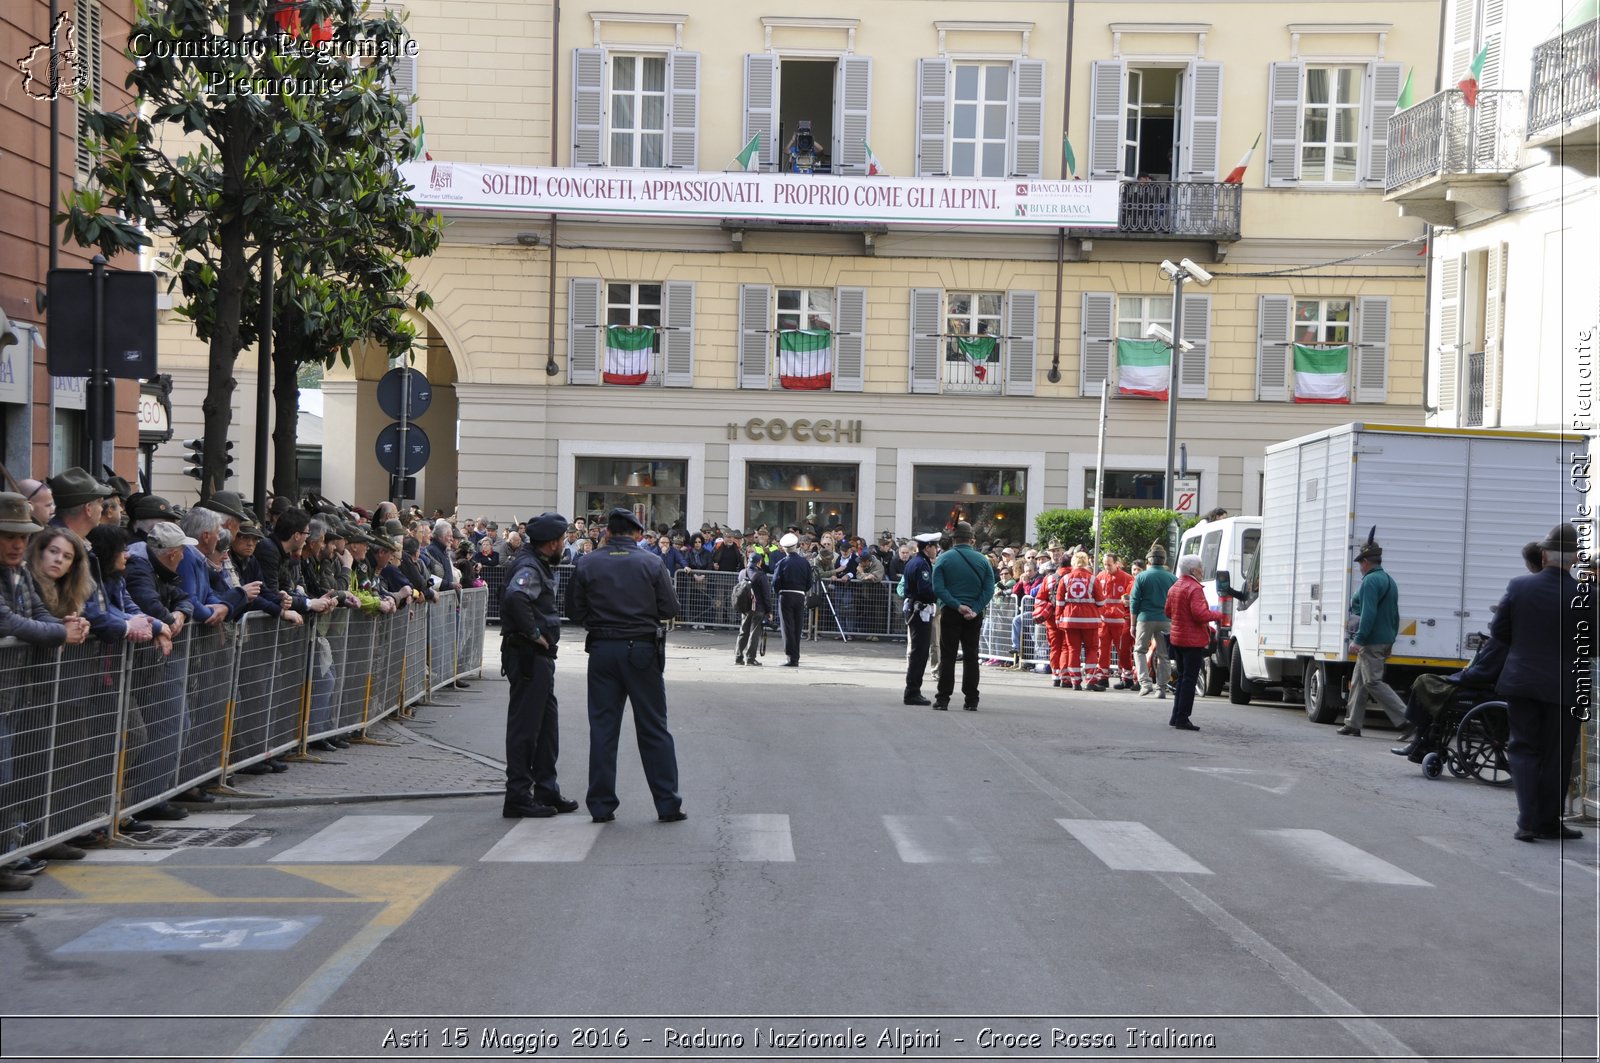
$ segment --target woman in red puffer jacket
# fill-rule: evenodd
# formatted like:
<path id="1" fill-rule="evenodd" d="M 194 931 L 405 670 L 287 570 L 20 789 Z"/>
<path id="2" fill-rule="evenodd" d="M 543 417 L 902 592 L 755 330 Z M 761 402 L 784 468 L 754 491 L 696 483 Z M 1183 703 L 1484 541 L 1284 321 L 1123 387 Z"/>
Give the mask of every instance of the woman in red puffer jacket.
<path id="1" fill-rule="evenodd" d="M 1203 569 L 1198 555 L 1187 555 L 1178 562 L 1179 578 L 1170 589 L 1166 600 L 1165 613 L 1172 622 L 1168 640 L 1178 664 L 1177 690 L 1174 699 L 1170 725 L 1181 730 L 1199 730 L 1190 720 L 1198 678 L 1210 638 L 1209 624 L 1226 619 L 1224 614 L 1210 608 L 1197 574 Z"/>

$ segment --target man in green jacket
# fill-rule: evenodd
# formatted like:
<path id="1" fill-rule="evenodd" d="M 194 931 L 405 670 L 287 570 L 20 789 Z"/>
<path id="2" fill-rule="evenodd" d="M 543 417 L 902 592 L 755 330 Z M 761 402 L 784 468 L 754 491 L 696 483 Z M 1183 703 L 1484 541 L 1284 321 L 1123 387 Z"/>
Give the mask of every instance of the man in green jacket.
<path id="1" fill-rule="evenodd" d="M 1398 589 L 1394 581 L 1382 568 L 1382 550 L 1370 535 L 1355 557 L 1364 577 L 1350 604 L 1350 613 L 1355 626 L 1350 648 L 1357 656 L 1344 727 L 1337 732 L 1341 735 L 1357 736 L 1361 734 L 1368 697 L 1373 697 L 1396 727 L 1404 726 L 1404 703 L 1383 678 L 1386 660 L 1390 655 L 1399 630 Z"/>
<path id="2" fill-rule="evenodd" d="M 934 710 L 947 710 L 954 690 L 954 673 L 957 648 L 963 654 L 963 709 L 976 712 L 979 699 L 979 649 L 983 613 L 992 597 L 996 581 L 994 568 L 987 559 L 972 546 L 974 535 L 971 525 L 963 521 L 956 524 L 952 535 L 954 547 L 938 557 L 933 564 L 933 587 L 942 609 L 939 623 L 940 657 Z"/>
<path id="3" fill-rule="evenodd" d="M 1172 624 L 1165 614 L 1166 597 L 1177 578 L 1166 566 L 1167 555 L 1164 547 L 1157 543 L 1152 545 L 1147 558 L 1150 566 L 1135 578 L 1130 595 L 1130 613 L 1135 624 L 1134 655 L 1141 697 L 1149 695 L 1154 688 L 1160 700 L 1166 698 L 1169 670 L 1169 654 L 1166 638 Z M 1151 674 L 1146 654 L 1153 643 L 1156 657 L 1155 675 Z"/>

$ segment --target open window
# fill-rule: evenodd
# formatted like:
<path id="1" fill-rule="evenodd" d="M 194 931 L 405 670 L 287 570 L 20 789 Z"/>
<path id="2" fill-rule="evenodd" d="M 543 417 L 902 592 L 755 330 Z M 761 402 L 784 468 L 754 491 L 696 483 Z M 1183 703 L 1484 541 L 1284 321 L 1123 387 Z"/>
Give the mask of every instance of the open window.
<path id="1" fill-rule="evenodd" d="M 745 116 L 743 143 L 759 133 L 762 169 L 790 173 L 865 173 L 871 90 L 871 58 L 852 55 L 785 57 L 768 52 L 746 55 Z"/>
<path id="2" fill-rule="evenodd" d="M 1143 183 L 1209 182 L 1218 181 L 1222 69 L 1219 63 L 1195 60 L 1179 65 L 1165 64 L 1135 65 L 1117 59 L 1092 63 L 1092 106 L 1089 167 L 1091 179 L 1115 179 Z"/>

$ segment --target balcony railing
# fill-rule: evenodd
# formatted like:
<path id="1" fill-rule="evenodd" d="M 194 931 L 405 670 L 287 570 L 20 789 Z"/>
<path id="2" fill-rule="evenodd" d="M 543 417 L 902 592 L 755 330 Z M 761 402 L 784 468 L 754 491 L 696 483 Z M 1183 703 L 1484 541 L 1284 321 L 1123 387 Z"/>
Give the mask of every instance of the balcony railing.
<path id="1" fill-rule="evenodd" d="M 1462 425 L 1466 427 L 1477 427 L 1483 424 L 1485 396 L 1485 353 L 1481 351 L 1473 351 L 1466 354 L 1467 385 L 1464 407 L 1462 413 Z"/>
<path id="2" fill-rule="evenodd" d="M 1242 185 L 1213 182 L 1166 182 L 1141 181 L 1123 183 L 1120 190 L 1119 233 L 1182 236 L 1206 239 L 1229 240 L 1239 239 Z"/>
<path id="3" fill-rule="evenodd" d="M 1524 95 L 1520 90 L 1481 90 L 1475 107 L 1468 107 L 1464 91 L 1451 88 L 1389 118 L 1385 189 L 1389 193 L 1416 181 L 1449 175 L 1502 174 L 1515 170 L 1522 142 L 1525 116 Z"/>
<path id="4" fill-rule="evenodd" d="M 1600 20 L 1592 20 L 1534 48 L 1527 134 L 1531 137 L 1554 131 L 1585 116 L 1594 117 L 1600 110 Z"/>
<path id="5" fill-rule="evenodd" d="M 956 352 L 946 356 L 941 368 L 942 392 L 946 394 L 1000 394 L 1002 390 L 1002 363 L 998 357 L 980 364 L 975 364 Z"/>

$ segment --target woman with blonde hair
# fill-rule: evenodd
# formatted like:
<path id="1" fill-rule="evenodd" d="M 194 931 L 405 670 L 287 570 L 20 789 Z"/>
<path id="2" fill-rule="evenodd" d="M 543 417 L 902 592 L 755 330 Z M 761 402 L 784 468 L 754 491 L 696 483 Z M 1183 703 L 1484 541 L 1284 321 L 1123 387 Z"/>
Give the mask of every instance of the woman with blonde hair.
<path id="1" fill-rule="evenodd" d="M 24 563 L 37 582 L 41 597 L 51 614 L 61 619 L 81 615 L 95 588 L 89 565 L 87 547 L 71 532 L 61 527 L 48 527 L 31 538 Z"/>

